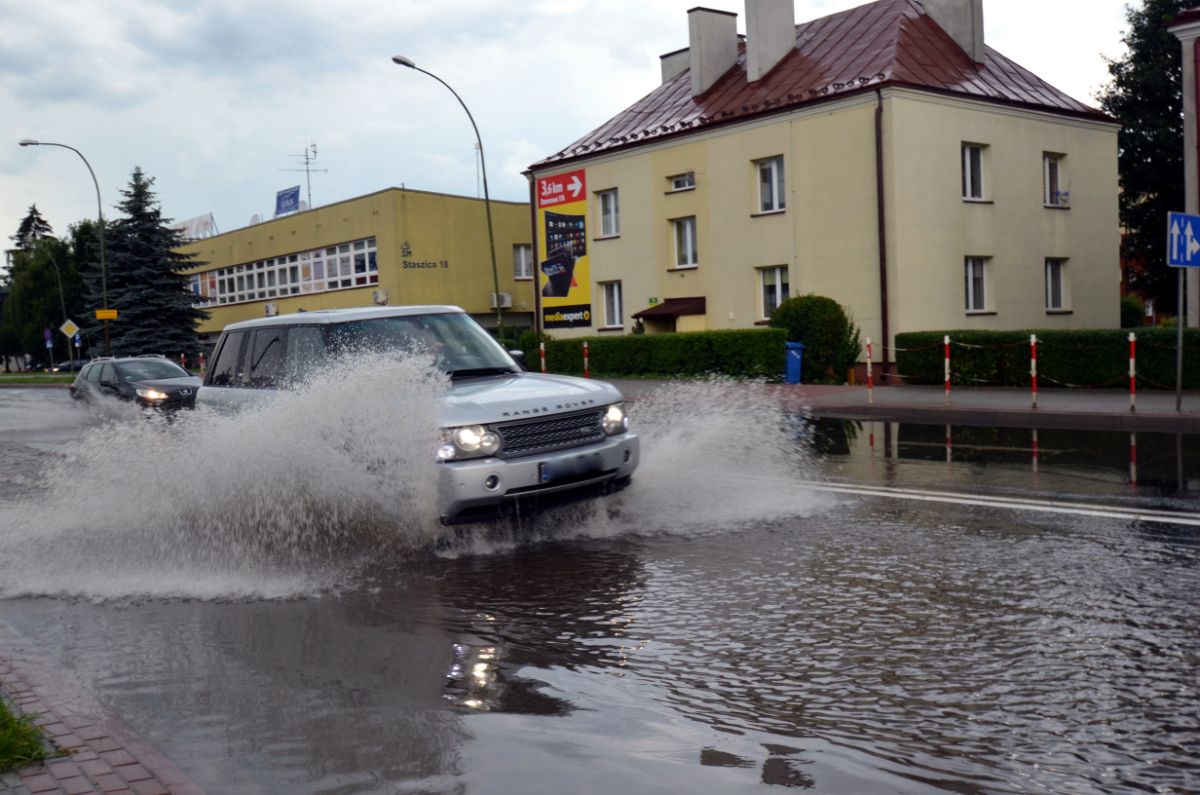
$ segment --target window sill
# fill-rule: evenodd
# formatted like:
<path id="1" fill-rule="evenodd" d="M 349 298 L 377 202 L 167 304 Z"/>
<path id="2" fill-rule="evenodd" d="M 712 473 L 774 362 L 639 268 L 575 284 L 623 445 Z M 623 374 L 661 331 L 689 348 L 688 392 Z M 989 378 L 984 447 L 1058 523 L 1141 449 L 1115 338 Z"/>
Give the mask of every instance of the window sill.
<path id="1" fill-rule="evenodd" d="M 596 242 L 617 239 L 621 238 L 619 232 L 617 234 L 604 235 L 593 237 L 593 242 Z"/>
<path id="2" fill-rule="evenodd" d="M 1073 310 L 1071 309 L 1046 309 L 1046 315 L 1073 315 Z"/>
<path id="3" fill-rule="evenodd" d="M 751 218 L 765 217 L 782 215 L 786 214 L 786 208 L 781 209 L 751 213 Z"/>
<path id="4" fill-rule="evenodd" d="M 988 310 L 967 310 L 965 314 L 968 316 L 994 316 L 998 314 L 996 311 Z"/>
<path id="5" fill-rule="evenodd" d="M 962 200 L 964 204 L 989 205 L 994 205 L 995 201 L 991 200 L 979 198 L 963 197 Z"/>
<path id="6" fill-rule="evenodd" d="M 698 269 L 698 263 L 693 265 L 679 266 L 668 268 L 666 272 L 676 272 L 689 271 Z"/>
<path id="7" fill-rule="evenodd" d="M 1059 210 L 1069 210 L 1071 205 L 1067 204 L 1044 204 L 1044 209 Z"/>
<path id="8" fill-rule="evenodd" d="M 690 187 L 666 190 L 664 195 L 669 195 L 673 194 L 690 192 L 696 190 L 695 185 Z"/>
<path id="9" fill-rule="evenodd" d="M 610 332 L 624 332 L 624 327 L 620 325 L 615 326 L 602 326 L 597 328 L 597 332 L 601 333 Z"/>

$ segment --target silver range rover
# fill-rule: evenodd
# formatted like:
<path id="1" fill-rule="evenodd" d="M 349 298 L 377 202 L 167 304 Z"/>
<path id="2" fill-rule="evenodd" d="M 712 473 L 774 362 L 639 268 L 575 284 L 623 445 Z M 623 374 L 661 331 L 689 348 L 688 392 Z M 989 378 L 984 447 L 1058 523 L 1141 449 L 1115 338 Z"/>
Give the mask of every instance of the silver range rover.
<path id="1" fill-rule="evenodd" d="M 517 503 L 537 505 L 619 490 L 628 484 L 639 461 L 638 436 L 631 432 L 620 392 L 604 381 L 526 372 L 500 344 L 460 308 L 449 306 L 410 306 L 311 311 L 235 323 L 224 329 L 197 399 L 197 406 L 230 409 L 257 403 L 274 392 L 304 380 L 332 360 L 353 351 L 403 351 L 430 354 L 452 379 L 449 391 L 438 411 L 442 443 L 430 453 L 430 466 L 437 466 L 440 517 L 445 524 L 486 519 Z"/>

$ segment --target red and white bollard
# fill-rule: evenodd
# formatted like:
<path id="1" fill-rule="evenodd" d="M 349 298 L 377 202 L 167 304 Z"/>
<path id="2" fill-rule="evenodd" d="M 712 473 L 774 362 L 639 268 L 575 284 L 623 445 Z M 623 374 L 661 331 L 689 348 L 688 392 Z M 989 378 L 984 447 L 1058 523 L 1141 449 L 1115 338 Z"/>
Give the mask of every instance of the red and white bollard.
<path id="1" fill-rule="evenodd" d="M 1031 367 L 1030 371 L 1031 381 L 1032 408 L 1037 409 L 1038 389 L 1037 360 L 1037 339 L 1036 335 L 1030 335 L 1031 355 Z"/>
<path id="2" fill-rule="evenodd" d="M 583 354 L 584 374 L 584 378 L 590 378 L 589 351 L 588 343 L 585 341 L 583 344 Z"/>
<path id="3" fill-rule="evenodd" d="M 1136 334 L 1131 332 L 1128 337 L 1129 343 L 1129 367 L 1130 389 L 1130 408 L 1131 412 L 1136 412 Z"/>
<path id="4" fill-rule="evenodd" d="M 945 405 L 950 405 L 951 381 L 950 358 L 950 338 L 948 335 L 944 337 L 944 378 L 945 400 Z"/>
<path id="5" fill-rule="evenodd" d="M 186 355 L 181 353 L 179 359 L 181 367 L 186 370 Z"/>
<path id="6" fill-rule="evenodd" d="M 540 370 L 542 374 L 547 374 L 545 343 L 539 343 Z"/>
<path id="7" fill-rule="evenodd" d="M 873 405 L 873 381 L 872 358 L 873 345 L 870 338 L 866 339 L 866 367 L 868 398 L 868 403 Z"/>

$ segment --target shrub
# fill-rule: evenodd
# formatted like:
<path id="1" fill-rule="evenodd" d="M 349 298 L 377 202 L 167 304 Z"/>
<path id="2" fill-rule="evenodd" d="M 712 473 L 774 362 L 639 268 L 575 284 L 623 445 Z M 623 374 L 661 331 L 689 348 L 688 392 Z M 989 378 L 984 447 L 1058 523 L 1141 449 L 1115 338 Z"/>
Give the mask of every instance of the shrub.
<path id="1" fill-rule="evenodd" d="M 786 348 L 784 332 L 774 329 L 754 329 L 593 337 L 545 341 L 548 372 L 568 374 L 583 374 L 582 343 L 588 342 L 590 371 L 597 375 L 612 377 L 686 376 L 719 373 L 739 377 L 762 378 L 781 378 L 784 372 Z M 521 339 L 529 369 L 539 370 L 538 340 L 533 334 Z"/>
<path id="2" fill-rule="evenodd" d="M 1028 386 L 1030 382 L 1030 334 L 1037 334 L 1039 384 L 1046 386 L 1064 386 L 1122 388 L 1128 385 L 1128 329 L 1098 330 L 988 331 L 947 331 L 902 333 L 896 336 L 898 371 L 906 382 L 920 384 L 942 384 L 944 377 L 943 336 L 950 335 L 953 345 L 951 351 L 951 376 L 953 384 L 968 386 Z M 1174 389 L 1176 362 L 1176 331 L 1157 328 L 1143 328 L 1137 332 L 1137 370 L 1139 386 Z M 1200 388 L 1200 330 L 1185 330 L 1184 388 Z"/>
<path id="3" fill-rule="evenodd" d="M 805 344 L 803 369 L 810 381 L 824 381 L 843 382 L 846 371 L 857 361 L 861 348 L 860 332 L 850 320 L 840 304 L 828 297 L 809 294 L 788 299 L 780 304 L 770 318 L 770 326 L 786 331 L 788 340 Z"/>
<path id="4" fill-rule="evenodd" d="M 1131 295 L 1126 295 L 1121 297 L 1120 309 L 1121 325 L 1122 328 L 1134 328 L 1142 326 L 1145 315 L 1145 306 L 1143 302 L 1135 296 Z"/>

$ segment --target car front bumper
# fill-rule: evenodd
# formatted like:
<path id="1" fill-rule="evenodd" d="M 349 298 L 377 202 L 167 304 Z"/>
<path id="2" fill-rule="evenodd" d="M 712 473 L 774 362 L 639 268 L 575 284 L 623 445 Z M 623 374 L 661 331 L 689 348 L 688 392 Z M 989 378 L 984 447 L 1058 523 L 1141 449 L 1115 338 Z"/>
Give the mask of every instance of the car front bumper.
<path id="1" fill-rule="evenodd" d="M 573 493 L 625 485 L 639 464 L 639 440 L 636 434 L 628 432 L 593 445 L 512 459 L 488 458 L 440 463 L 438 478 L 440 517 L 445 522 L 470 521 L 475 518 L 486 518 L 490 513 L 522 500 L 539 500 L 547 496 L 568 497 Z"/>

